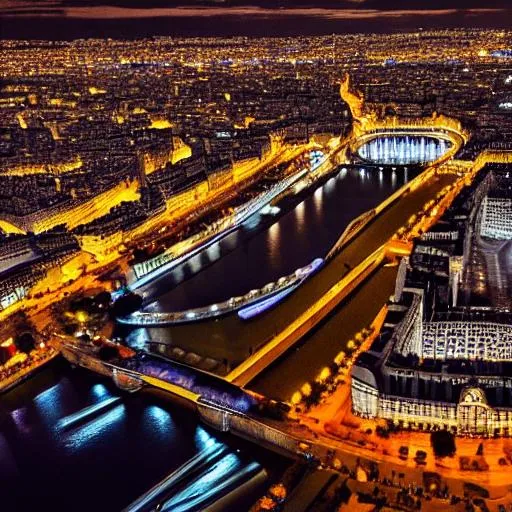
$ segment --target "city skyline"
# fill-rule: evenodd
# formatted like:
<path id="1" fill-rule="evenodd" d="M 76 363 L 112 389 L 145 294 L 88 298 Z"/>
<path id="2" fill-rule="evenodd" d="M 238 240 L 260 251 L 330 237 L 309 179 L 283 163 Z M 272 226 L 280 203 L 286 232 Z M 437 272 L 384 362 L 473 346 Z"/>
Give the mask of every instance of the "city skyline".
<path id="1" fill-rule="evenodd" d="M 189 2 L 101 0 L 0 0 L 0 471 L 2 512 L 57 511 L 202 512 L 314 512 L 391 511 L 512 512 L 512 49 L 511 10 L 505 3 L 348 0 L 337 2 L 214 0 Z"/>

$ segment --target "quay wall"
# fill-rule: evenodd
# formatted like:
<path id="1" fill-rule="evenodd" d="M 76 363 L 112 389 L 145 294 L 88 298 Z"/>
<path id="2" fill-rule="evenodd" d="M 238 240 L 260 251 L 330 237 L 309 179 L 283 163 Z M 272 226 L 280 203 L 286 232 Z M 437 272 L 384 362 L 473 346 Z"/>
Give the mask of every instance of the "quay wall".
<path id="1" fill-rule="evenodd" d="M 90 199 L 80 203 L 72 201 L 67 205 L 60 204 L 43 212 L 37 212 L 22 217 L 6 214 L 2 215 L 2 220 L 24 231 L 31 231 L 37 234 L 51 229 L 60 224 L 65 224 L 67 229 L 71 230 L 80 224 L 88 223 L 99 217 L 108 213 L 110 209 L 124 201 L 134 201 L 140 199 L 139 182 L 136 180 L 129 182 L 122 181 L 113 187 Z"/>
<path id="2" fill-rule="evenodd" d="M 345 298 L 367 278 L 385 259 L 385 246 L 381 246 L 339 281 L 322 297 L 302 313 L 298 318 L 242 363 L 226 376 L 226 380 L 243 387 L 251 380 L 292 346 L 324 318 Z"/>

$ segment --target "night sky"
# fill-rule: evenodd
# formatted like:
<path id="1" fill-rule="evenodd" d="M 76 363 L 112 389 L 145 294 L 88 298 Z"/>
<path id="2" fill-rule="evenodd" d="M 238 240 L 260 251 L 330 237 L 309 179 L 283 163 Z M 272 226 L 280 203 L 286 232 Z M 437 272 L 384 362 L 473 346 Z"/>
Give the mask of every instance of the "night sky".
<path id="1" fill-rule="evenodd" d="M 483 8 L 487 9 L 510 8 L 510 0 L 320 0 L 316 1 L 312 0 L 0 0 L 0 9 L 16 9 L 16 7 L 58 7 L 85 7 L 116 6 L 128 8 L 132 7 L 149 9 L 156 8 L 188 7 L 201 6 L 223 8 L 236 8 L 242 6 L 249 6 L 273 9 L 288 8 L 300 8 L 304 7 L 313 8 L 354 9 L 376 9 L 380 10 L 399 9 L 445 9 L 449 8 L 466 9 Z"/>
<path id="2" fill-rule="evenodd" d="M 398 32 L 424 28 L 512 28 L 512 9 L 511 0 L 324 0 L 317 1 L 308 0 L 0 0 L 0 38 L 13 38 L 70 39 L 84 37 L 136 38 L 157 35 L 194 36 L 219 36 L 242 35 L 252 36 L 307 35 L 364 32 Z"/>

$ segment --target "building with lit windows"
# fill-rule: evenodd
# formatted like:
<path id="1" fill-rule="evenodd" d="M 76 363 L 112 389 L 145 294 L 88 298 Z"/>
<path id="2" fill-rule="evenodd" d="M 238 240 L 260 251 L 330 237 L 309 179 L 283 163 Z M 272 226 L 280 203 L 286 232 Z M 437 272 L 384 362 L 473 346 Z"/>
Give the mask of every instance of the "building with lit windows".
<path id="1" fill-rule="evenodd" d="M 512 198 L 509 194 L 512 192 L 509 190 L 503 190 L 503 196 L 486 196 L 483 203 L 483 208 L 481 228 L 481 236 L 488 238 L 502 240 L 508 240 L 512 239 Z"/>
<path id="2" fill-rule="evenodd" d="M 395 291 L 395 295 L 388 305 L 388 311 L 382 330 L 368 351 L 359 355 L 352 370 L 352 403 L 354 413 L 366 418 L 382 418 L 402 427 L 424 430 L 445 429 L 461 435 L 512 436 L 512 312 L 493 302 L 491 295 L 484 303 L 478 288 L 474 294 L 464 288 L 469 284 L 461 277 L 474 267 L 472 244 L 478 247 L 481 237 L 499 229 L 500 236 L 512 238 L 489 211 L 489 198 L 506 189 L 511 181 L 507 170 L 486 170 L 480 179 L 459 196 L 431 233 L 424 234 L 417 242 L 408 263 L 405 284 Z M 484 265 L 479 272 L 486 279 L 488 269 Z"/>
<path id="3" fill-rule="evenodd" d="M 360 355 L 352 370 L 352 389 L 353 411 L 362 417 L 387 419 L 398 425 L 425 430 L 437 428 L 447 429 L 459 434 L 508 435 L 512 433 L 512 315 L 503 313 L 474 313 L 464 319 L 464 313 L 455 314 L 455 320 L 443 320 L 444 314 L 435 314 L 431 321 L 426 321 L 422 316 L 424 296 L 422 289 L 406 289 L 399 305 L 392 304 L 383 330 L 368 352 Z"/>

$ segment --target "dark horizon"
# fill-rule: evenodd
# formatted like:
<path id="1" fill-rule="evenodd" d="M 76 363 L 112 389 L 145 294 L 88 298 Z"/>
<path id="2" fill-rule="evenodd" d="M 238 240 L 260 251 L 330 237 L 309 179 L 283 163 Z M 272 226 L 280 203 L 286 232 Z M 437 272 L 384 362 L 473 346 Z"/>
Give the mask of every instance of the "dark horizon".
<path id="1" fill-rule="evenodd" d="M 117 7 L 87 8 L 81 7 L 61 12 L 45 9 L 36 12 L 26 11 L 17 14 L 0 10 L 0 39 L 28 39 L 67 40 L 90 38 L 136 39 L 154 36 L 189 37 L 221 37 L 244 36 L 252 37 L 311 36 L 356 33 L 396 33 L 438 29 L 512 29 L 512 9 L 482 10 L 463 9 L 389 11 L 345 10 L 297 9 L 274 11 L 255 9 L 209 9 L 196 12 L 191 9 L 121 9 Z"/>
<path id="2" fill-rule="evenodd" d="M 125 8 L 140 8 L 147 9 L 185 7 L 189 8 L 202 7 L 224 8 L 257 7 L 267 9 L 322 8 L 334 9 L 387 10 L 401 10 L 405 9 L 414 10 L 451 9 L 505 9 L 510 7 L 509 0 L 0 0 L 0 9 L 9 10 L 13 9 L 40 8 L 47 6 L 51 8 L 72 8 L 83 7 L 87 8 L 115 6 Z"/>

